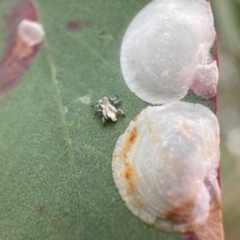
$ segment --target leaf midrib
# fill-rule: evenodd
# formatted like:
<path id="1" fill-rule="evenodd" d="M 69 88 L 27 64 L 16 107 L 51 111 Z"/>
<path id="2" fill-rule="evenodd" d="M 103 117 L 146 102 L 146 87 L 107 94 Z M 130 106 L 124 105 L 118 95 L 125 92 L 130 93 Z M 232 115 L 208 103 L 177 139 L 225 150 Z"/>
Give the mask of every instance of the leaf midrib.
<path id="1" fill-rule="evenodd" d="M 70 137 L 65 115 L 62 101 L 59 86 L 59 82 L 57 78 L 57 70 L 54 61 L 54 59 L 51 53 L 49 45 L 47 41 L 46 35 L 44 39 L 43 46 L 44 50 L 51 74 L 51 81 L 53 85 L 53 87 L 55 91 L 55 95 L 58 106 L 60 117 L 62 123 L 65 142 L 65 146 L 68 152 L 69 163 L 72 173 L 74 181 L 74 186 L 76 187 L 78 198 L 78 220 L 77 218 L 79 228 L 77 230 L 77 235 L 79 239 L 83 239 L 83 225 L 80 217 L 81 213 L 80 204 L 81 194 L 79 186 L 77 179 L 74 160 L 73 157 L 73 152 L 72 141 Z M 38 20 L 42 25 L 44 29 L 44 25 L 42 23 L 40 13 L 41 12 L 37 11 L 38 15 Z M 30 0 L 32 3 L 35 9 L 37 10 L 37 4 L 35 0 Z"/>

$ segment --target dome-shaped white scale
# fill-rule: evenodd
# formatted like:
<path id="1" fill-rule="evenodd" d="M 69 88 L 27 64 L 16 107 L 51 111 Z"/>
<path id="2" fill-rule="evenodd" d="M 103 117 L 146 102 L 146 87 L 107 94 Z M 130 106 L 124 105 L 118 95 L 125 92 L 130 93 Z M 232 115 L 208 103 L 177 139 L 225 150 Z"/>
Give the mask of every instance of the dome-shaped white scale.
<path id="1" fill-rule="evenodd" d="M 148 107 L 141 112 L 138 116 L 133 119 L 123 135 L 119 136 L 113 155 L 112 167 L 114 180 L 121 196 L 132 213 L 137 216 L 143 221 L 164 230 L 174 230 L 182 232 L 191 231 L 195 229 L 206 221 L 210 212 L 219 209 L 220 203 L 220 192 L 218 184 L 216 170 L 219 164 L 219 127 L 217 119 L 213 113 L 207 108 L 201 105 L 183 102 L 177 102 L 169 105 L 154 107 Z"/>
<path id="2" fill-rule="evenodd" d="M 24 19 L 19 23 L 18 28 L 18 37 L 25 43 L 30 47 L 34 46 L 41 43 L 43 40 L 45 33 L 41 24 L 35 21 L 33 21 L 26 19 Z"/>
<path id="3" fill-rule="evenodd" d="M 198 82 L 192 90 L 198 94 L 205 98 L 212 98 L 216 93 L 216 87 L 218 79 L 218 69 L 216 65 L 216 61 L 213 61 L 209 52 L 214 43 L 215 33 L 210 5 L 206 0 L 196 0 L 192 1 L 186 0 L 154 0 L 141 10 L 135 17 L 130 24 L 125 34 L 121 48 L 121 57 L 120 57 L 122 73 L 125 81 L 130 90 L 143 100 L 153 104 L 163 104 L 182 99 L 195 81 Z M 210 90 L 207 86 L 211 85 Z"/>

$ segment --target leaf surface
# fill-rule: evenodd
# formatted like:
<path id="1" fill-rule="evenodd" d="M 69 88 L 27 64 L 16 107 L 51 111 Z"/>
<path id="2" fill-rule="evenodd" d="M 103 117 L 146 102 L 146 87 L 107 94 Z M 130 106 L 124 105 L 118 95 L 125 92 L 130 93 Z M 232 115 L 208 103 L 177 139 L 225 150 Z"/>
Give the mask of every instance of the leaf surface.
<path id="1" fill-rule="evenodd" d="M 32 60 L 22 73 L 15 74 L 16 82 L 5 92 L 0 95 L 0 233 L 0 239 L 97 239 L 101 240 L 110 239 L 118 240 L 123 239 L 139 240 L 144 239 L 179 240 L 185 237 L 180 234 L 162 232 L 145 224 L 131 214 L 120 197 L 112 179 L 111 165 L 112 153 L 117 139 L 124 131 L 130 122 L 147 104 L 142 101 L 129 91 L 122 78 L 119 61 L 119 55 L 122 38 L 128 24 L 140 9 L 149 2 L 145 0 L 119 0 L 115 1 L 105 0 L 98 1 L 68 0 L 35 1 L 24 0 L 12 1 L 2 0 L 0 10 L 1 18 L 6 20 L 1 22 L 0 51 L 2 62 L 6 57 L 13 43 L 5 39 L 17 39 L 11 32 L 17 25 L 16 17 L 20 20 L 26 16 L 26 8 L 32 4 L 38 20 L 43 26 L 46 32 L 45 40 L 36 54 L 30 56 Z M 108 122 L 104 127 L 100 116 L 95 116 L 90 106 L 104 96 L 119 95 L 123 102 L 122 108 L 127 117 L 120 117 L 116 123 Z M 203 103 L 214 110 L 213 100 L 205 101 L 190 93 L 185 100 Z M 7 78 L 11 73 L 11 69 L 6 72 Z"/>

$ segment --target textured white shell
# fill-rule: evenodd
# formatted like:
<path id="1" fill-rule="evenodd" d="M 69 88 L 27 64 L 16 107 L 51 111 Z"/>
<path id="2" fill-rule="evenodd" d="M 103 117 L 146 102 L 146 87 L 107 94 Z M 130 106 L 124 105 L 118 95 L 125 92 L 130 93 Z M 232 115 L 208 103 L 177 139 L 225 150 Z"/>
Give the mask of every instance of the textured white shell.
<path id="1" fill-rule="evenodd" d="M 119 136 L 113 155 L 112 167 L 114 180 L 121 196 L 132 213 L 145 222 L 165 230 L 174 230 L 182 232 L 194 230 L 196 226 L 203 224 L 207 219 L 209 212 L 219 208 L 220 202 L 220 192 L 216 175 L 216 170 L 219 164 L 219 127 L 217 119 L 213 113 L 207 108 L 202 105 L 182 102 L 177 102 L 172 104 L 156 107 L 148 107 L 141 112 L 137 117 L 133 119 L 123 135 Z"/>
<path id="2" fill-rule="evenodd" d="M 43 40 L 45 33 L 43 29 L 42 25 L 37 22 L 26 19 L 25 19 L 21 21 L 18 26 L 18 34 L 19 38 L 29 46 L 31 47 L 37 44 L 40 44 Z"/>
<path id="3" fill-rule="evenodd" d="M 153 104 L 169 103 L 183 98 L 187 93 L 198 73 L 199 66 L 206 65 L 212 61 L 209 52 L 214 43 L 215 33 L 210 5 L 206 0 L 196 0 L 192 1 L 186 0 L 154 0 L 141 10 L 135 17 L 130 24 L 125 34 L 121 48 L 121 67 L 123 76 L 126 83 L 130 90 L 143 100 Z M 202 94 L 200 90 L 198 92 L 201 96 L 209 98 L 217 93 L 211 93 L 210 96 L 206 93 Z M 216 72 L 212 81 L 216 87 L 218 74 Z M 209 80 L 204 79 L 203 84 Z M 217 68 L 213 70 L 218 72 Z M 209 74 L 205 74 L 205 78 Z M 208 90 L 206 87 L 204 91 Z M 210 71 L 213 71 L 212 67 Z"/>
<path id="4" fill-rule="evenodd" d="M 211 62 L 213 63 L 202 65 L 198 65 L 197 68 L 197 73 L 194 80 L 193 84 L 192 84 L 191 88 L 196 94 L 201 96 L 206 99 L 208 99 L 213 97 L 216 95 L 218 79 L 218 71 L 217 62 L 215 61 Z"/>

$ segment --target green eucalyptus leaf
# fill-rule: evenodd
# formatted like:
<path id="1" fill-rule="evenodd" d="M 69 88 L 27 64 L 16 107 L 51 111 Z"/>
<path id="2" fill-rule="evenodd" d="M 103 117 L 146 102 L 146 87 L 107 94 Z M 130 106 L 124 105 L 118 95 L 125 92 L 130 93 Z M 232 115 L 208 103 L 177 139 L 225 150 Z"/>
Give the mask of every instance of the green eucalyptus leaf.
<path id="1" fill-rule="evenodd" d="M 11 53 L 8 45 L 13 43 L 6 40 L 12 30 L 16 30 L 17 22 L 13 19 L 31 3 L 38 20 L 43 26 L 46 33 L 44 41 L 37 53 L 33 56 L 29 66 L 20 74 L 13 63 L 7 71 L 6 81 L 12 77 L 11 72 L 15 73 L 15 82 L 8 92 L 3 92 L 0 96 L 0 240 L 25 239 L 96 239 L 101 240 L 112 239 L 117 240 L 124 239 L 139 240 L 144 239 L 179 240 L 184 238 L 182 234 L 162 232 L 142 222 L 130 213 L 121 198 L 113 182 L 111 166 L 112 153 L 117 139 L 124 131 L 130 122 L 147 104 L 136 97 L 127 87 L 122 78 L 119 61 L 120 48 L 123 35 L 129 23 L 136 14 L 149 1 L 143 0 L 100 0 L 65 0 L 35 1 L 25 0 L 12 1 L 2 0 L 0 4 L 0 12 L 2 20 L 0 24 L 0 52 L 2 60 L 1 65 Z M 107 122 L 104 126 L 100 114 L 94 117 L 94 111 L 90 106 L 105 96 L 113 96 L 118 94 L 122 101 L 122 108 L 126 116 L 119 116 L 117 122 Z M 194 95 L 189 94 L 187 100 L 195 102 L 202 102 Z M 204 105 L 212 105 L 210 101 Z M 10 14 L 11 18 L 5 18 Z"/>

